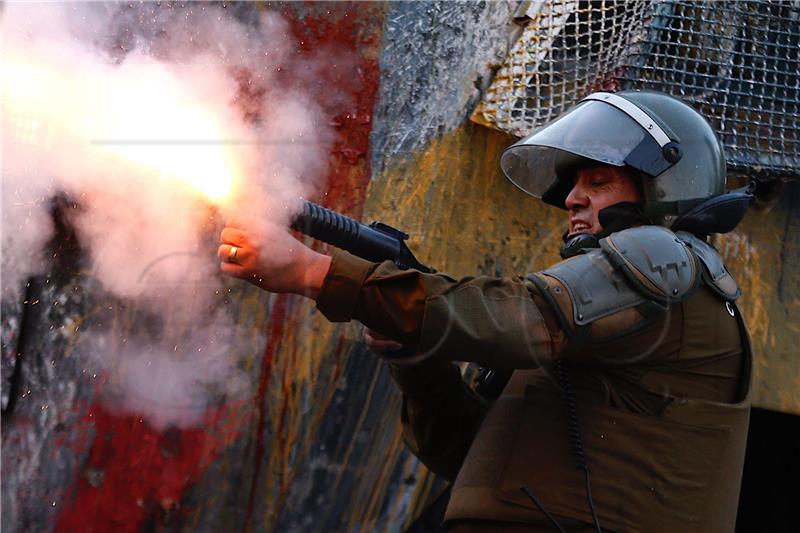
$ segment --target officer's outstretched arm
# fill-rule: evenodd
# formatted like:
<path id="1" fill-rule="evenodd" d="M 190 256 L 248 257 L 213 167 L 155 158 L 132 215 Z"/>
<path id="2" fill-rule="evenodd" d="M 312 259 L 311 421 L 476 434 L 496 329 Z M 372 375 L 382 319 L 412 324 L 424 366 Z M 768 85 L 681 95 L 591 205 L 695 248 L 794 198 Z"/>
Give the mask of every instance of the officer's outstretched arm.
<path id="1" fill-rule="evenodd" d="M 389 261 L 377 265 L 341 252 L 333 254 L 333 261 L 317 302 L 318 309 L 331 321 L 358 320 L 371 329 L 414 349 L 416 354 L 390 360 L 395 365 L 413 366 L 429 359 L 473 361 L 494 368 L 502 354 L 502 367 L 529 368 L 538 366 L 542 357 L 549 358 L 553 351 L 553 339 L 531 295 L 536 289 L 532 282 L 519 278 L 468 277 L 457 280 L 442 274 L 427 274 L 412 270 L 401 270 Z"/>
<path id="2" fill-rule="evenodd" d="M 336 254 L 317 301 L 318 308 L 332 321 L 359 320 L 373 330 L 416 349 L 415 355 L 392 359 L 395 366 L 412 366 L 428 360 L 457 360 L 474 362 L 493 369 L 513 369 L 536 368 L 557 356 L 569 345 L 590 339 L 596 343 L 606 336 L 624 334 L 660 318 L 670 305 L 685 300 L 698 286 L 702 275 L 713 271 L 695 248 L 704 243 L 686 241 L 665 228 L 646 226 L 618 232 L 601 241 L 602 247 L 560 263 L 542 272 L 516 278 L 466 277 L 458 280 L 439 274 L 425 274 L 414 270 L 402 271 L 389 262 L 374 264 L 343 254 Z"/>

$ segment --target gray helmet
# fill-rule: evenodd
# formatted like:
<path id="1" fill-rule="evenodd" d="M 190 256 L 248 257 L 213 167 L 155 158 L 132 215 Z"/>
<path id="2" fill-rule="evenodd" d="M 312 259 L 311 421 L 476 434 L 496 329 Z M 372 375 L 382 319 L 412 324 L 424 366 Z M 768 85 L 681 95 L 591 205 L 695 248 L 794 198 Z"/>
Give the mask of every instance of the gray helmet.
<path id="1" fill-rule="evenodd" d="M 709 198 L 723 193 L 725 189 L 725 162 L 722 146 L 708 122 L 690 106 L 664 93 L 648 91 L 623 91 L 615 94 L 599 92 L 589 95 L 568 112 L 506 149 L 501 157 L 501 167 L 506 177 L 523 191 L 552 205 L 565 209 L 565 199 L 572 187 L 575 169 L 590 164 L 600 163 L 636 169 L 641 173 L 644 213 L 656 223 L 665 224 Z"/>

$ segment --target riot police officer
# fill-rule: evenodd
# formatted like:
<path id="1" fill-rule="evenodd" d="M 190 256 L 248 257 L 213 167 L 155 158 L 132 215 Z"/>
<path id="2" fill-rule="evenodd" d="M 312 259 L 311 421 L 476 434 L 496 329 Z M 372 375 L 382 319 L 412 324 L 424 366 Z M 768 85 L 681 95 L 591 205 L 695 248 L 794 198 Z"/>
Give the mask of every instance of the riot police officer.
<path id="1" fill-rule="evenodd" d="M 706 236 L 732 230 L 752 199 L 746 191 L 725 192 L 725 165 L 721 145 L 708 123 L 691 106 L 657 92 L 593 93 L 567 113 L 505 150 L 500 162 L 504 173 L 519 189 L 569 213 L 562 261 L 543 271 L 516 278 L 469 277 L 461 279 L 398 269 L 391 263 L 374 264 L 339 252 L 330 257 L 307 249 L 282 230 L 256 238 L 243 229 L 225 228 L 219 252 L 225 272 L 251 281 L 268 290 L 303 294 L 316 300 L 319 310 L 331 321 L 359 320 L 370 328 L 369 341 L 383 352 L 404 395 L 402 418 L 406 443 L 429 468 L 455 481 L 446 516 L 447 526 L 458 531 L 537 530 L 694 531 L 731 531 L 734 527 L 749 414 L 751 354 L 746 329 L 735 303 L 740 290 Z M 470 361 L 513 376 L 497 399 L 489 403 L 464 384 L 454 361 Z M 393 342 L 412 347 L 414 351 L 392 352 Z"/>

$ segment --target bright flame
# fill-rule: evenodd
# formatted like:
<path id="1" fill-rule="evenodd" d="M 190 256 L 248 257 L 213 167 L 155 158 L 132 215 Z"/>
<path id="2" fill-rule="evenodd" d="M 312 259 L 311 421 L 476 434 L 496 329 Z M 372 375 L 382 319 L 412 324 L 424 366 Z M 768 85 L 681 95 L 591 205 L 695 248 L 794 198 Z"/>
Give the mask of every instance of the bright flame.
<path id="1" fill-rule="evenodd" d="M 212 201 L 221 202 L 229 196 L 233 188 L 234 168 L 231 151 L 233 138 L 225 138 L 225 131 L 219 120 L 200 104 L 192 101 L 184 95 L 176 78 L 153 64 L 142 67 L 149 73 L 125 87 L 122 93 L 112 94 L 108 112 L 92 115 L 93 142 L 105 144 L 108 148 L 128 161 L 149 167 L 159 179 L 181 182 L 192 187 Z"/>
<path id="2" fill-rule="evenodd" d="M 42 121 L 57 131 L 68 132 L 69 137 L 93 145 L 100 160 L 108 163 L 106 170 L 111 177 L 120 170 L 160 181 L 163 185 L 187 187 L 213 204 L 221 204 L 230 198 L 241 171 L 237 164 L 237 134 L 227 129 L 221 118 L 217 116 L 183 85 L 177 77 L 160 65 L 143 61 L 128 66 L 126 83 L 120 83 L 118 77 L 112 82 L 90 85 L 78 76 L 65 76 L 62 72 L 13 56 L 9 51 L 0 55 L 0 101 L 6 116 L 17 117 L 19 122 Z M 12 132 L 17 142 L 23 142 L 22 133 Z M 90 76 L 96 80 L 105 78 L 100 76 Z"/>

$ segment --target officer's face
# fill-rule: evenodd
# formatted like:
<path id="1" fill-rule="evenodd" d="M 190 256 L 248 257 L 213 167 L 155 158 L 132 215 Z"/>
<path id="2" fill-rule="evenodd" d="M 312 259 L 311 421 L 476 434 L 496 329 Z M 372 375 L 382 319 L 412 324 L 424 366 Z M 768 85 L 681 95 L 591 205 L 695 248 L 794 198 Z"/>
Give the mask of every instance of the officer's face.
<path id="1" fill-rule="evenodd" d="M 629 172 L 622 168 L 610 166 L 598 166 L 580 169 L 577 173 L 574 186 L 565 201 L 569 214 L 569 235 L 580 233 L 598 233 L 602 228 L 597 214 L 604 208 L 622 201 L 640 201 L 640 195 L 633 179 Z"/>

